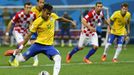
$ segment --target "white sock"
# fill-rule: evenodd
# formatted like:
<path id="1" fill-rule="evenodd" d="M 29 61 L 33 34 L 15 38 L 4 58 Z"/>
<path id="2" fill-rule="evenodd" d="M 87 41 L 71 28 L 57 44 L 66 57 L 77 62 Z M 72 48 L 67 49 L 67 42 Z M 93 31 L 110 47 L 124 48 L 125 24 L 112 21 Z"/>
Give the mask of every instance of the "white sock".
<path id="1" fill-rule="evenodd" d="M 53 75 L 58 75 L 60 71 L 61 65 L 61 56 L 60 55 L 56 55 L 53 57 L 54 63 L 55 61 L 53 71 Z"/>
<path id="2" fill-rule="evenodd" d="M 61 40 L 61 44 L 64 44 L 64 40 Z"/>
<path id="3" fill-rule="evenodd" d="M 35 55 L 33 58 L 34 62 L 38 62 L 38 55 Z"/>
<path id="4" fill-rule="evenodd" d="M 16 60 L 18 60 L 20 62 L 25 62 L 26 61 L 22 55 L 22 53 L 20 53 L 16 55 Z"/>
<path id="5" fill-rule="evenodd" d="M 105 47 L 103 55 L 107 55 L 108 49 L 109 51 L 109 46 L 112 44 L 108 43 L 107 43 Z"/>
<path id="6" fill-rule="evenodd" d="M 122 45 L 118 45 L 118 47 L 117 48 L 114 56 L 113 59 L 117 59 L 122 49 Z"/>

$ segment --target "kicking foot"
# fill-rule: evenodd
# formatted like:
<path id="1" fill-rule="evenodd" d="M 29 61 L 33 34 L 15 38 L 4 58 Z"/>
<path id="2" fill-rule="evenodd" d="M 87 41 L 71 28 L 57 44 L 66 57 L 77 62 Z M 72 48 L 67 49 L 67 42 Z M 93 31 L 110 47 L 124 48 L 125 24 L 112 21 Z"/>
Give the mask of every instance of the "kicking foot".
<path id="1" fill-rule="evenodd" d="M 13 61 L 9 61 L 9 65 L 14 67 L 18 67 L 19 66 L 19 62 L 15 59 Z"/>
<path id="2" fill-rule="evenodd" d="M 92 62 L 88 59 L 84 57 L 83 61 L 87 64 L 92 64 Z"/>

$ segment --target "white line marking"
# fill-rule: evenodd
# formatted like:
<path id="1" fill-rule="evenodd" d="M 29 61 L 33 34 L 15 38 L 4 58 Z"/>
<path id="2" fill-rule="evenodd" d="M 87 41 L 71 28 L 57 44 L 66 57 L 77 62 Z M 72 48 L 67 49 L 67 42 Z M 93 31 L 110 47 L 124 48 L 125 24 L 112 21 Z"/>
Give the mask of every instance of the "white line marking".
<path id="1" fill-rule="evenodd" d="M 67 63 L 69 64 L 65 63 L 62 63 L 62 66 L 66 66 L 79 65 L 85 65 L 87 63 Z M 114 64 L 116 63 L 110 62 L 93 62 L 93 64 Z M 125 63 L 134 63 L 134 61 L 121 61 L 116 64 Z M 16 67 L 8 66 L 0 66 L 0 69 L 9 68 L 14 68 Z M 25 67 L 23 68 L 34 67 L 31 65 L 21 65 L 18 67 Z M 47 64 L 45 65 L 38 65 L 41 66 L 53 66 L 53 64 Z M 92 65 L 91 63 L 90 65 Z"/>

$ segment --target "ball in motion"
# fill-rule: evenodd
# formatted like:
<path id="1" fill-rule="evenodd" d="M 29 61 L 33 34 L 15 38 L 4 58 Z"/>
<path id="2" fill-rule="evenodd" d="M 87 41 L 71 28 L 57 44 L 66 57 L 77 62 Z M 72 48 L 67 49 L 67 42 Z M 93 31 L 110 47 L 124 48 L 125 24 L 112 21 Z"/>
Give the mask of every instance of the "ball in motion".
<path id="1" fill-rule="evenodd" d="M 38 74 L 41 75 L 50 75 L 49 72 L 45 71 L 42 71 Z"/>

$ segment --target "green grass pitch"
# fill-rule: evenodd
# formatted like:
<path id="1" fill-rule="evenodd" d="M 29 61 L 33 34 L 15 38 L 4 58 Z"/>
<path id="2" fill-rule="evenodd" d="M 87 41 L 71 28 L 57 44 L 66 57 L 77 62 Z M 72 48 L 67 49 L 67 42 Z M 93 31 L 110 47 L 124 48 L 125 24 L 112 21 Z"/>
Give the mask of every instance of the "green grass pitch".
<path id="1" fill-rule="evenodd" d="M 108 53 L 107 61 L 105 62 L 101 62 L 101 56 L 103 52 L 104 47 L 99 48 L 98 51 L 89 59 L 94 63 L 92 64 L 87 64 L 83 63 L 83 58 L 88 52 L 91 47 L 86 47 L 81 51 L 80 51 L 74 55 L 70 63 L 68 65 L 65 61 L 65 58 L 67 53 L 72 50 L 73 47 L 55 47 L 60 51 L 62 58 L 62 65 L 60 73 L 60 75 L 134 75 L 134 45 L 128 45 L 128 46 L 127 50 L 122 50 L 122 51 L 119 57 L 119 62 L 117 63 L 112 63 L 112 61 L 111 61 L 115 51 L 115 48 L 113 47 L 111 47 Z M 52 75 L 53 69 L 53 61 L 50 61 L 47 57 L 42 54 L 39 54 L 39 66 L 37 67 L 32 67 L 33 62 L 33 58 L 25 62 L 22 63 L 21 62 L 19 67 L 12 67 L 8 66 L 8 61 L 9 57 L 3 56 L 4 51 L 5 51 L 9 49 L 14 49 L 14 47 L 2 46 L 0 48 L 0 75 L 38 75 L 39 72 L 43 70 L 45 70 L 47 71 Z M 24 49 L 23 51 L 25 51 Z"/>

